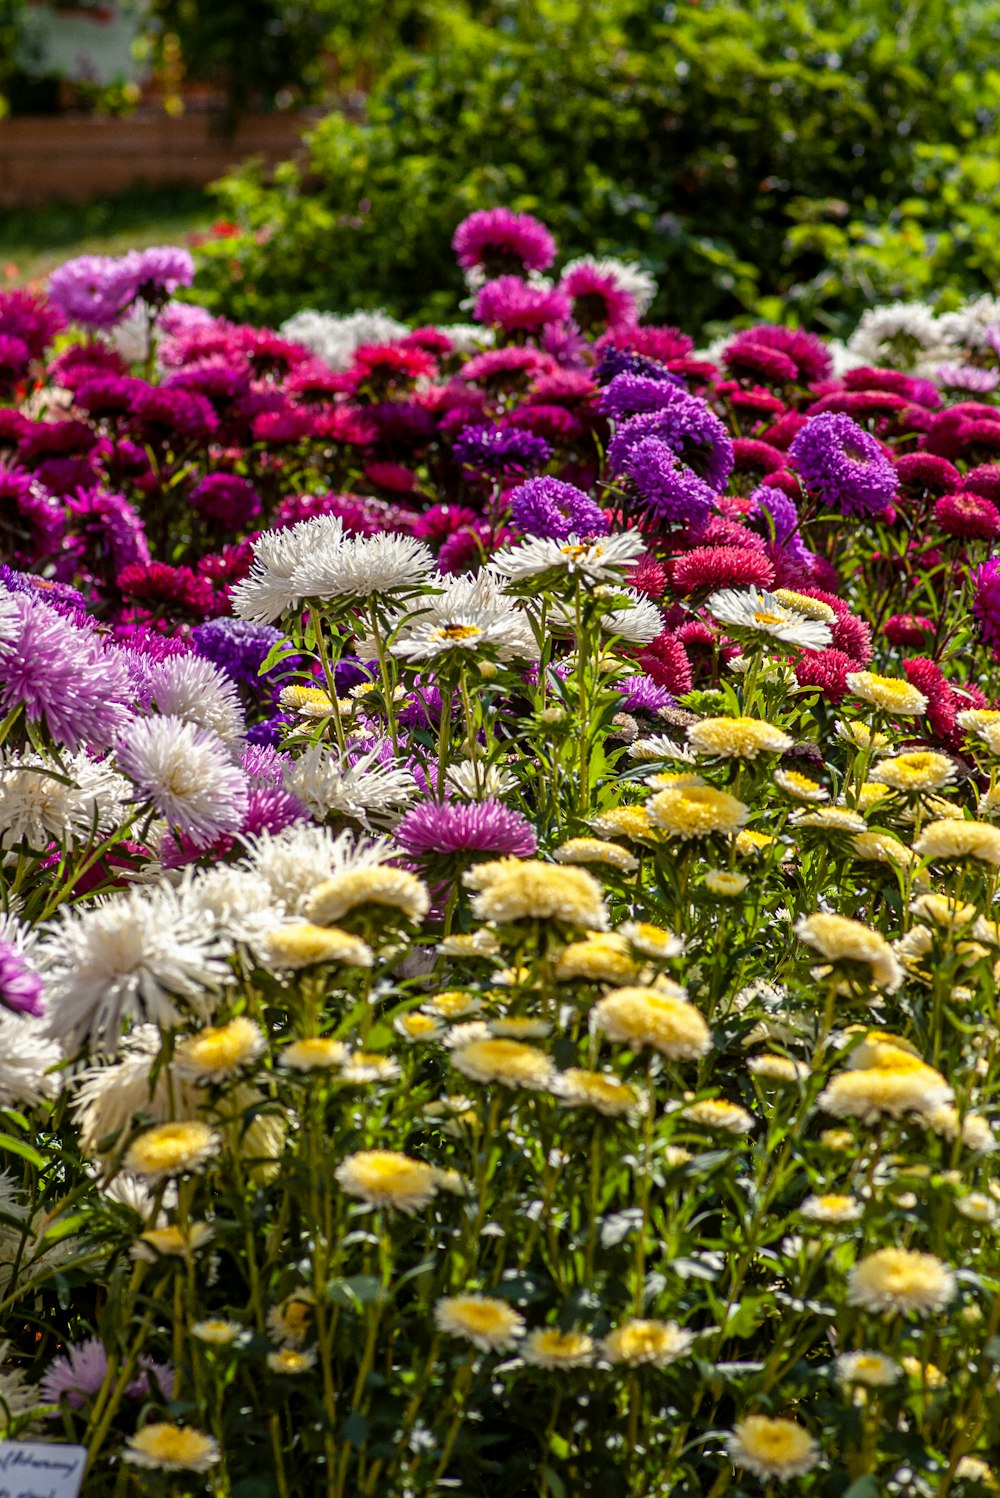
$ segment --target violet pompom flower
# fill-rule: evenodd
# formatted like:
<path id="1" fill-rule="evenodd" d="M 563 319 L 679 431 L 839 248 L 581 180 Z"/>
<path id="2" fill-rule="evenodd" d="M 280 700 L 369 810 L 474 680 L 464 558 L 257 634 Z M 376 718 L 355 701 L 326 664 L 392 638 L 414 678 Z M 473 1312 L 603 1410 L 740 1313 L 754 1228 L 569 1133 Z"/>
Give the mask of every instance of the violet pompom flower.
<path id="1" fill-rule="evenodd" d="M 985 643 L 995 650 L 1000 648 L 1000 558 L 994 558 L 972 569 L 973 595 L 972 611 L 979 625 L 981 637 Z"/>
<path id="2" fill-rule="evenodd" d="M 649 675 L 635 675 L 618 679 L 614 685 L 615 690 L 621 694 L 624 700 L 620 705 L 620 710 L 631 713 L 641 711 L 654 714 L 666 707 L 673 705 L 675 699 L 666 688 L 657 684 Z"/>
<path id="3" fill-rule="evenodd" d="M 508 275 L 488 282 L 481 288 L 476 299 L 474 315 L 477 321 L 499 329 L 505 333 L 536 332 L 550 324 L 566 322 L 570 316 L 570 303 L 563 293 L 549 286 L 522 281 L 519 277 Z"/>
<path id="4" fill-rule="evenodd" d="M 39 1017 L 44 1013 L 42 998 L 44 991 L 44 984 L 42 979 L 27 962 L 17 947 L 6 941 L 0 939 L 0 1005 L 13 1012 Z"/>
<path id="5" fill-rule="evenodd" d="M 656 437 L 646 437 L 631 450 L 623 470 L 647 511 L 660 520 L 696 527 L 707 522 L 716 497 L 712 488 L 684 464 L 670 445 Z"/>
<path id="6" fill-rule="evenodd" d="M 871 516 L 881 514 L 896 496 L 899 477 L 878 441 L 850 418 L 842 413 L 824 412 L 809 419 L 790 445 L 789 453 L 807 488 L 816 494 L 823 505 L 844 515 Z"/>
<path id="7" fill-rule="evenodd" d="M 512 524 L 525 534 L 562 540 L 572 534 L 588 537 L 608 534 L 608 519 L 599 506 L 587 495 L 574 485 L 549 477 L 531 479 L 513 491 L 510 503 Z"/>
<path id="8" fill-rule="evenodd" d="M 94 255 L 83 255 L 67 261 L 52 273 L 48 287 L 49 299 L 68 320 L 93 329 L 109 328 L 119 322 L 135 294 L 135 285 L 132 273 L 122 258 Z"/>
<path id="9" fill-rule="evenodd" d="M 173 246 L 154 246 L 138 251 L 133 251 L 122 258 L 125 269 L 130 276 L 133 288 L 132 299 L 137 296 L 151 306 L 160 307 L 177 288 L 192 286 L 195 273 L 193 257 L 186 249 Z"/>
<path id="10" fill-rule="evenodd" d="M 71 1410 L 79 1410 L 101 1390 L 108 1372 L 108 1354 L 99 1338 L 93 1337 L 83 1342 L 68 1344 L 64 1353 L 52 1361 L 39 1383 L 39 1394 L 42 1403 L 58 1405 L 64 1400 Z M 161 1397 L 168 1397 L 174 1382 L 174 1370 L 170 1365 L 159 1363 L 147 1355 L 139 1359 L 140 1374 L 127 1385 L 125 1392 L 128 1398 L 141 1399 L 149 1396 L 151 1377 Z M 58 1410 L 53 1412 L 53 1418 L 58 1418 Z"/>
<path id="11" fill-rule="evenodd" d="M 461 267 L 467 271 L 480 266 L 490 277 L 529 271 L 544 271 L 552 264 L 556 253 L 555 241 L 545 226 L 531 215 L 501 208 L 478 210 L 469 215 L 458 225 L 451 242 Z"/>
<path id="12" fill-rule="evenodd" d="M 799 530 L 799 514 L 794 500 L 781 489 L 767 485 L 761 485 L 752 492 L 749 498 L 756 511 L 752 522 L 754 529 L 785 550 L 796 560 L 805 561 L 810 555 Z"/>
<path id="13" fill-rule="evenodd" d="M 522 474 L 543 467 L 552 457 L 551 445 L 544 439 L 519 429 L 481 425 L 466 428 L 454 442 L 453 453 L 456 461 L 482 476 L 498 476 Z"/>
<path id="14" fill-rule="evenodd" d="M 622 473 L 634 449 L 647 438 L 656 438 L 668 445 L 682 462 L 715 492 L 720 493 L 727 484 L 734 465 L 733 444 L 725 426 L 703 401 L 679 389 L 671 392 L 670 404 L 661 409 L 632 416 L 617 430 L 608 447 L 608 459 L 613 472 Z"/>
<path id="15" fill-rule="evenodd" d="M 481 858 L 512 857 L 529 858 L 538 850 L 535 830 L 523 815 L 494 798 L 468 803 L 424 802 L 407 812 L 395 831 L 396 841 L 405 852 L 437 873 L 444 873 L 447 864 L 451 870 Z"/>
<path id="16" fill-rule="evenodd" d="M 686 386 L 681 376 L 672 373 L 658 360 L 628 348 L 608 346 L 604 350 L 595 374 L 599 385 L 607 387 L 618 374 L 628 374 L 654 380 L 660 383 L 672 384 L 686 392 Z"/>
<path id="17" fill-rule="evenodd" d="M 14 616 L 10 619 L 6 608 L 0 628 L 0 713 L 5 715 L 21 705 L 29 722 L 43 722 L 53 739 L 73 752 L 82 747 L 102 748 L 109 745 L 127 717 L 132 696 L 128 673 L 114 651 L 107 648 L 92 628 L 76 627 L 36 598 L 23 594 L 12 595 L 4 592 L 0 600 L 11 600 Z"/>
<path id="18" fill-rule="evenodd" d="M 676 403 L 678 391 L 691 400 L 682 382 L 624 369 L 613 376 L 599 398 L 598 408 L 618 423 L 640 413 L 660 411 L 669 408 Z"/>
<path id="19" fill-rule="evenodd" d="M 257 622 L 223 617 L 211 620 L 196 626 L 190 634 L 197 653 L 210 661 L 237 683 L 247 686 L 259 684 L 261 667 L 273 647 L 283 640 L 282 632 L 273 626 Z M 296 667 L 299 658 L 295 657 L 280 663 L 268 674 L 268 678 L 286 673 Z"/>

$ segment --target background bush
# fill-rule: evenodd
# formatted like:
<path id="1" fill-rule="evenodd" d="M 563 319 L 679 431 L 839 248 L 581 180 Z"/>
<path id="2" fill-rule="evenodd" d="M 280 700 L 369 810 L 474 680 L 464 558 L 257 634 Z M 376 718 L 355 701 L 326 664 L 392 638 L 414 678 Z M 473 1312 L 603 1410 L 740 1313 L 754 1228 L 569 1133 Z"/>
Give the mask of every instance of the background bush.
<path id="1" fill-rule="evenodd" d="M 500 203 L 541 212 L 564 251 L 638 254 L 661 278 L 655 316 L 696 328 L 713 319 L 774 313 L 780 297 L 795 314 L 833 329 L 850 323 L 876 297 L 919 294 L 946 279 L 965 292 L 991 288 L 997 266 L 996 141 L 1000 72 L 995 66 L 998 0 L 955 6 L 947 0 L 810 0 L 703 0 L 699 5 L 626 0 L 496 0 L 492 5 L 443 11 L 428 51 L 405 53 L 376 83 L 364 124 L 332 114 L 312 133 L 306 164 L 285 163 L 270 186 L 252 165 L 218 187 L 226 212 L 246 226 L 241 238 L 207 248 L 198 288 L 213 308 L 257 320 L 278 321 L 301 306 L 383 305 L 410 317 L 444 311 L 462 286 L 448 245 L 454 225 L 471 208 Z"/>

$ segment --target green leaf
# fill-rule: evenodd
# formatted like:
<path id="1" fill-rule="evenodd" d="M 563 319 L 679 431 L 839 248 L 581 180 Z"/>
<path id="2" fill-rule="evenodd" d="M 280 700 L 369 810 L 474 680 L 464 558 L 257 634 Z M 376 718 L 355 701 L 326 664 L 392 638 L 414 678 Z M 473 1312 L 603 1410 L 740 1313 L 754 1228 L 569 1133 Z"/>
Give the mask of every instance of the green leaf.
<path id="1" fill-rule="evenodd" d="M 17 1156 L 33 1166 L 37 1170 L 42 1171 L 48 1162 L 39 1152 L 22 1140 L 16 1139 L 9 1135 L 0 1133 L 0 1149 Z"/>

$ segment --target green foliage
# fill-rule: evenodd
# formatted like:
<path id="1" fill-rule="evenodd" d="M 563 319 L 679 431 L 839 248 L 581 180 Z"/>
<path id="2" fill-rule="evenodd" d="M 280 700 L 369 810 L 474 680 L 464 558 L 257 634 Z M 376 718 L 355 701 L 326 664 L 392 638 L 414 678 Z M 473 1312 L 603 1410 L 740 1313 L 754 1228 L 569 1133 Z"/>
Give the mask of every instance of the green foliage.
<path id="1" fill-rule="evenodd" d="M 621 0 L 497 0 L 492 6 L 442 12 L 434 48 L 402 57 L 373 91 L 364 124 L 332 114 L 311 134 L 309 165 L 284 164 L 271 184 L 254 165 L 227 178 L 218 189 L 227 212 L 247 226 L 243 238 L 207 249 L 199 287 L 216 309 L 260 320 L 279 320 L 301 306 L 384 305 L 406 315 L 439 313 L 462 287 L 448 244 L 456 223 L 472 208 L 504 203 L 540 213 L 553 229 L 564 253 L 636 254 L 658 274 L 662 291 L 653 315 L 692 326 L 767 310 L 776 296 L 835 327 L 888 287 L 907 291 L 945 276 L 973 288 L 989 283 L 993 267 L 995 164 L 988 153 L 963 159 L 963 151 L 995 130 L 1000 88 L 995 62 L 996 0 L 960 7 L 938 0 L 905 6 L 898 0 L 705 0 L 701 5 Z"/>

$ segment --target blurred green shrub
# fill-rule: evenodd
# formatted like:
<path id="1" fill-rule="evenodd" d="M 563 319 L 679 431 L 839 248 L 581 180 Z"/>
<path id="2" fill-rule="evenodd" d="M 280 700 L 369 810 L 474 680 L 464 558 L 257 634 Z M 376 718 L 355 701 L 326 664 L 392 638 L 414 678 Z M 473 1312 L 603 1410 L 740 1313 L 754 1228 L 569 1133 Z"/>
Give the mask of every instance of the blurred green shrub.
<path id="1" fill-rule="evenodd" d="M 802 0 L 677 0 L 499 0 L 476 8 L 436 6 L 434 45 L 401 57 L 374 88 L 363 125 L 333 113 L 312 133 L 307 164 L 285 163 L 269 183 L 252 164 L 217 187 L 225 211 L 245 232 L 203 250 L 198 293 L 216 309 L 253 320 L 277 321 L 306 303 L 325 309 L 377 304 L 410 316 L 441 313 L 462 287 L 448 244 L 455 225 L 472 208 L 503 203 L 538 212 L 553 229 L 563 251 L 637 255 L 657 273 L 662 289 L 653 315 L 695 327 L 787 306 L 832 329 L 852 320 L 874 296 L 919 294 L 946 281 L 969 291 L 994 283 L 1000 227 L 993 150 L 1000 107 L 1000 75 L 995 66 L 1000 0 Z"/>

